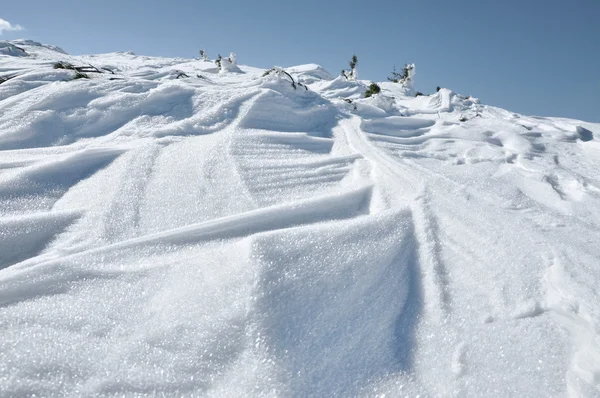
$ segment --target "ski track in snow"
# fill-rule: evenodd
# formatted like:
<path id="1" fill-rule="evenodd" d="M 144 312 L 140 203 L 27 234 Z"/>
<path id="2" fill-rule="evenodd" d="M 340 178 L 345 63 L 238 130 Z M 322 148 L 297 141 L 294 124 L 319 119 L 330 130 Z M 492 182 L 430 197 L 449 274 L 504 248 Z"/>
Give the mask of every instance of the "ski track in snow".
<path id="1" fill-rule="evenodd" d="M 287 68 L 296 80 L 309 86 L 293 88 L 288 77 L 245 66 L 239 72 L 218 73 L 214 63 L 119 53 L 73 57 L 56 48 L 29 41 L 16 41 L 30 56 L 0 55 L 0 75 L 17 76 L 0 85 L 0 353 L 0 397 L 19 396 L 401 396 L 600 396 L 600 244 L 600 156 L 600 125 L 567 119 L 530 117 L 487 106 L 447 90 L 414 98 L 398 84 L 381 83 L 382 93 L 362 100 L 368 82 L 334 78 L 317 64 Z M 57 60 L 109 68 L 116 72 L 68 82 L 73 71 L 51 69 Z M 191 77 L 177 80 L 180 71 Z"/>

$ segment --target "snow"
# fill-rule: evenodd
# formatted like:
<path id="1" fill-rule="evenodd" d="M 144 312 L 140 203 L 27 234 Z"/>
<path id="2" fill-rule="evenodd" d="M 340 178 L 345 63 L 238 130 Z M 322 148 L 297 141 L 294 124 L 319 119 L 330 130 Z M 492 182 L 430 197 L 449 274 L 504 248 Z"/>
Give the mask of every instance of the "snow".
<path id="1" fill-rule="evenodd" d="M 334 79 L 329 72 L 319 65 L 315 64 L 308 64 L 304 65 L 293 66 L 285 69 L 290 74 L 295 77 L 294 78 L 302 83 L 310 84 L 321 81 L 325 80 L 325 81 Z"/>
<path id="2" fill-rule="evenodd" d="M 381 81 L 381 93 L 363 99 L 370 81 L 334 78 L 316 63 L 285 68 L 297 85 L 286 75 L 239 64 L 222 74 L 212 61 L 147 57 L 124 52 L 71 57 L 57 47 L 21 40 L 0 43 L 0 49 L 21 46 L 27 55 L 0 52 L 0 74 L 11 78 L 0 85 L 0 396 L 378 396 L 587 396 L 600 396 L 600 204 L 600 124 L 569 119 L 521 115 L 487 105 L 444 88 L 435 94 L 413 97 L 404 85 Z M 56 61 L 113 70 L 73 81 L 74 70 L 52 69 Z"/>

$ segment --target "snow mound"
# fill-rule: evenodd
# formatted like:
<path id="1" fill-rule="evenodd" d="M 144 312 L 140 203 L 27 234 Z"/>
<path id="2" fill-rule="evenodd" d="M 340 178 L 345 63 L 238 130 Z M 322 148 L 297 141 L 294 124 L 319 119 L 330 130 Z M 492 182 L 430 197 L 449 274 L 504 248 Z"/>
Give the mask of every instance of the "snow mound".
<path id="1" fill-rule="evenodd" d="M 43 49 L 51 50 L 51 51 L 67 55 L 67 52 L 65 51 L 61 48 L 57 46 L 52 45 L 44 44 L 31 40 L 22 39 L 18 39 L 16 40 L 12 40 L 11 43 L 20 46 L 33 48 L 37 47 Z"/>
<path id="2" fill-rule="evenodd" d="M 315 82 L 311 87 L 320 93 L 324 98 L 362 98 L 367 88 L 365 84 L 360 81 L 354 80 L 349 80 L 341 76 L 339 76 L 330 81 Z"/>
<path id="3" fill-rule="evenodd" d="M 394 136 L 404 136 L 404 134 L 414 135 L 420 129 L 433 126 L 435 122 L 429 119 L 410 118 L 408 117 L 391 116 L 389 117 L 371 120 L 365 120 L 360 124 L 363 131 L 371 133 L 376 133 Z"/>
<path id="4" fill-rule="evenodd" d="M 53 60 L 55 61 L 68 55 L 64 50 L 59 47 L 40 43 L 35 41 L 22 39 L 6 41 L 0 41 L 0 55 L 7 55 L 23 57 L 29 57 L 44 60 Z"/>
<path id="5" fill-rule="evenodd" d="M 26 51 L 22 48 L 15 45 L 9 42 L 1 41 L 0 42 L 0 55 L 4 55 L 18 57 L 24 57 L 28 55 Z"/>
<path id="6" fill-rule="evenodd" d="M 293 66 L 285 69 L 293 76 L 302 83 L 307 84 L 311 84 L 322 80 L 328 81 L 333 79 L 329 72 L 325 70 L 322 66 L 315 64 L 307 64 L 303 65 Z"/>

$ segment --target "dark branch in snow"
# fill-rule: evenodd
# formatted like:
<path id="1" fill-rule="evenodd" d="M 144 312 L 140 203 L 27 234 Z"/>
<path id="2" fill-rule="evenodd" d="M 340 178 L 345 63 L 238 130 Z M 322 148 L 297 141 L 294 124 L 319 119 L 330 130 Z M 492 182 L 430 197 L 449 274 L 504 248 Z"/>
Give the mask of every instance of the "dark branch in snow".
<path id="1" fill-rule="evenodd" d="M 17 76 L 18 75 L 14 75 L 10 76 L 0 76 L 0 84 L 1 84 Z"/>

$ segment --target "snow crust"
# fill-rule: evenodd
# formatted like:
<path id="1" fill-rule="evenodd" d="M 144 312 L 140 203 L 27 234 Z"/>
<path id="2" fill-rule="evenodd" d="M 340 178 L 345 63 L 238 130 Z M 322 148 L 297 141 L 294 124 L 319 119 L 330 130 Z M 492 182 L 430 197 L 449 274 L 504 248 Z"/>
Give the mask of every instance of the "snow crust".
<path id="1" fill-rule="evenodd" d="M 0 45 L 22 47 L 27 55 L 17 57 L 0 51 L 0 75 L 13 77 L 0 87 L 0 396 L 52 396 L 363 397 L 436 396 L 469 397 L 600 396 L 600 125 L 571 119 L 525 116 L 485 105 L 447 89 L 415 98 L 400 84 L 381 82 L 382 93 L 363 99 L 369 81 L 337 79 L 315 63 L 285 68 L 292 78 L 235 63 L 236 73 L 223 73 L 210 61 L 138 56 L 128 52 L 71 57 L 58 48 L 23 40 Z M 73 81 L 74 71 L 52 68 L 57 60 L 113 70 Z"/>

